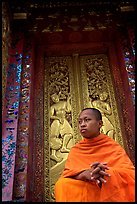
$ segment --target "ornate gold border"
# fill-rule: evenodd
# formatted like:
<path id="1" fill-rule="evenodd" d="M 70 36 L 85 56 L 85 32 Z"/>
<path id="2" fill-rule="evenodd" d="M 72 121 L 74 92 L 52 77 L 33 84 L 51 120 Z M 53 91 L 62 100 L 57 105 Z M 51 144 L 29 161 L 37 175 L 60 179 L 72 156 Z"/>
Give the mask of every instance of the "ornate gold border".
<path id="1" fill-rule="evenodd" d="M 50 124 L 49 117 L 49 111 L 48 111 L 50 106 L 49 105 L 49 87 L 48 83 L 49 75 L 48 71 L 45 68 L 44 73 L 44 104 L 44 192 L 45 202 L 50 202 L 50 171 L 50 153 L 49 136 L 49 128 Z"/>

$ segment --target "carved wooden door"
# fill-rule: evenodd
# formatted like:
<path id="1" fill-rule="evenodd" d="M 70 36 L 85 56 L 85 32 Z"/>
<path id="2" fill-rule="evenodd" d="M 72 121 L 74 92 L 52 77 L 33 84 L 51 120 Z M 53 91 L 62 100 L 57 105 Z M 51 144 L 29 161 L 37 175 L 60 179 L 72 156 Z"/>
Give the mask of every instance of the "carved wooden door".
<path id="1" fill-rule="evenodd" d="M 103 126 L 101 130 L 103 132 L 117 141 L 123 146 L 123 143 L 121 130 L 116 100 L 113 86 L 113 82 L 110 69 L 108 63 L 107 55 L 103 54 L 93 55 L 80 55 L 76 53 L 69 56 L 55 57 L 45 57 L 45 69 L 44 112 L 44 164 L 45 168 L 44 172 L 45 188 L 45 200 L 50 197 L 50 201 L 54 201 L 54 185 L 61 173 L 64 167 L 65 162 L 70 149 L 75 143 L 81 139 L 77 126 L 77 119 L 81 109 L 87 107 L 94 107 L 100 110 L 102 114 L 103 118 Z"/>

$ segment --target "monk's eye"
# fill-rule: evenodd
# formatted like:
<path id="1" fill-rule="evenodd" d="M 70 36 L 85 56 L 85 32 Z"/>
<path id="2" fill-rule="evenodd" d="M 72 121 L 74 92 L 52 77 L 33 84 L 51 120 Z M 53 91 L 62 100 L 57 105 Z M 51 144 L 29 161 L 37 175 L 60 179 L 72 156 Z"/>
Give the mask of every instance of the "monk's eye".
<path id="1" fill-rule="evenodd" d="M 83 122 L 80 120 L 77 122 L 80 124 Z"/>
<path id="2" fill-rule="evenodd" d="M 85 122 L 88 122 L 92 119 L 87 118 L 86 117 Z"/>

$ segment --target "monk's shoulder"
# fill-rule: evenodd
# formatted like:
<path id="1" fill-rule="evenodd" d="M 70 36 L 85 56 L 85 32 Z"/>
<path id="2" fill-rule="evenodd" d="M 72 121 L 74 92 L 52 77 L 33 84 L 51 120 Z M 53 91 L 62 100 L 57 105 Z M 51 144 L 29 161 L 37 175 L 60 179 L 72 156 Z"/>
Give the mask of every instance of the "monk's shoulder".
<path id="1" fill-rule="evenodd" d="M 125 153 L 124 147 L 122 147 L 120 143 L 117 141 L 116 141 L 108 136 L 107 135 L 108 139 L 107 137 L 108 143 L 108 144 L 110 147 L 111 148 L 114 150 L 115 149 L 117 149 L 117 151 Z"/>
<path id="2" fill-rule="evenodd" d="M 80 150 L 81 144 L 83 140 L 81 140 L 79 141 L 71 148 L 70 152 L 73 152 L 78 150 L 79 148 Z"/>

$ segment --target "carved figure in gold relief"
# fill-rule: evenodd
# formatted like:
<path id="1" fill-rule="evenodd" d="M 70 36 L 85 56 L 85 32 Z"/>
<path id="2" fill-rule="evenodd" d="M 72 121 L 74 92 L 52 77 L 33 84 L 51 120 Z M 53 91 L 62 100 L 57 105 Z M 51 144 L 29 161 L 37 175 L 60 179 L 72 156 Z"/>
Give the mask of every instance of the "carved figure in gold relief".
<path id="1" fill-rule="evenodd" d="M 106 101 L 108 97 L 108 93 L 105 91 L 99 94 L 99 99 L 92 101 L 90 98 L 91 106 L 92 107 L 96 108 L 101 111 L 103 124 L 102 129 L 103 133 L 106 134 L 112 138 L 115 139 L 115 132 L 113 124 L 111 122 L 106 115 L 109 115 L 109 117 L 112 113 L 110 105 Z"/>
<path id="2" fill-rule="evenodd" d="M 68 96 L 67 101 L 61 101 L 58 94 L 57 95 L 56 93 L 51 96 L 52 100 L 54 103 L 50 108 L 50 119 L 53 119 L 53 121 L 50 128 L 50 137 L 51 155 L 51 159 L 55 160 L 55 161 L 59 162 L 63 159 L 58 157 L 57 158 L 56 151 L 59 150 L 60 150 L 61 153 L 67 153 L 70 151 L 67 147 L 68 144 L 73 135 L 72 127 L 71 126 L 67 120 L 66 117 L 66 113 L 70 113 L 71 111 L 70 96 Z"/>

